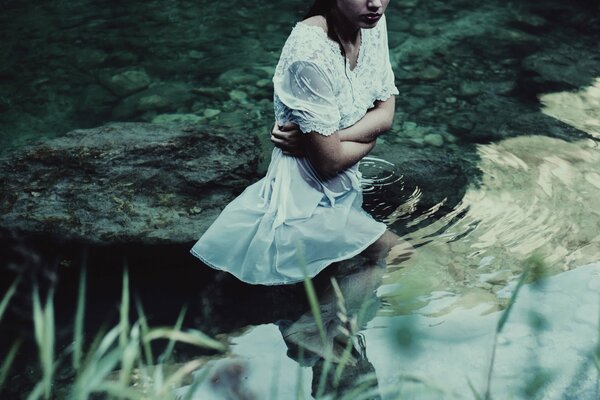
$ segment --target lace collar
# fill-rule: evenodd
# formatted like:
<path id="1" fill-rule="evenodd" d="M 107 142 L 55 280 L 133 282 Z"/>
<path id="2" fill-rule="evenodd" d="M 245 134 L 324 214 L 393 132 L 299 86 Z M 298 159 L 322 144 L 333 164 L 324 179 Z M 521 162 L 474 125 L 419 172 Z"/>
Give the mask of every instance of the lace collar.
<path id="1" fill-rule="evenodd" d="M 371 29 L 361 29 L 361 37 L 358 55 L 356 65 L 352 70 L 350 67 L 350 60 L 342 54 L 338 43 L 330 39 L 326 32 L 320 26 L 314 25 L 309 25 L 299 21 L 294 28 L 294 30 L 298 29 L 302 29 L 316 33 L 319 37 L 327 42 L 330 49 L 344 64 L 347 72 L 351 74 L 357 74 L 362 67 L 365 53 L 366 53 L 366 47 L 368 40 L 368 31 Z"/>

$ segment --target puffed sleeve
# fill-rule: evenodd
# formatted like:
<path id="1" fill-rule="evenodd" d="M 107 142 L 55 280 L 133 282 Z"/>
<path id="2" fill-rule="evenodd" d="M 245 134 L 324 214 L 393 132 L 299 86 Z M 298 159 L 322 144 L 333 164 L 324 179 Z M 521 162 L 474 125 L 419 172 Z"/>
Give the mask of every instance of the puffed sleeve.
<path id="1" fill-rule="evenodd" d="M 387 25 L 385 15 L 380 22 L 381 26 L 380 28 L 382 33 L 381 54 L 383 61 L 382 86 L 379 94 L 378 95 L 378 100 L 385 100 L 392 95 L 398 95 L 399 92 L 395 84 L 395 79 L 390 60 L 390 56 L 388 44 Z"/>
<path id="2" fill-rule="evenodd" d="M 286 120 L 297 124 L 303 133 L 314 131 L 327 136 L 337 131 L 341 117 L 336 102 L 331 79 L 323 69 L 313 62 L 307 61 L 293 61 L 283 72 L 281 78 L 276 81 L 274 85 L 276 100 L 280 100 L 287 110 Z"/>

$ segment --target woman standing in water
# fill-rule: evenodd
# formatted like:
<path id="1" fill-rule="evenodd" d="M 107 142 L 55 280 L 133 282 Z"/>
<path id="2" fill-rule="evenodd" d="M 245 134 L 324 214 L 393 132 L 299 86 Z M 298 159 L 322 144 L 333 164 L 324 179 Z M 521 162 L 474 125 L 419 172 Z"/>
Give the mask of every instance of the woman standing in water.
<path id="1" fill-rule="evenodd" d="M 220 216 L 193 247 L 191 252 L 210 267 L 229 272 L 247 283 L 269 285 L 294 283 L 316 275 L 330 264 L 364 254 L 375 264 L 383 259 L 396 238 L 383 223 L 376 221 L 362 209 L 362 197 L 358 162 L 374 148 L 377 136 L 391 128 L 394 111 L 394 95 L 398 94 L 390 64 L 384 12 L 390 0 L 316 0 L 304 21 L 296 23 L 284 46 L 273 78 L 276 125 L 271 136 L 275 146 L 266 177 L 250 186 L 224 209 Z"/>

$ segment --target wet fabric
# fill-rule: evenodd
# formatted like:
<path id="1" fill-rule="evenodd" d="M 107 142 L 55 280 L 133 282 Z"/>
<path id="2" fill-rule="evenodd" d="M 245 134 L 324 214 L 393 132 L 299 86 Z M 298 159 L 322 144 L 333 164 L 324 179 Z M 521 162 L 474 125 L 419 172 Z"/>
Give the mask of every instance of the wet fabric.
<path id="1" fill-rule="evenodd" d="M 241 280 L 249 283 L 266 285 L 294 283 L 315 275 L 331 263 L 353 257 L 375 242 L 386 230 L 385 224 L 376 221 L 362 209 L 361 175 L 356 164 L 331 178 L 323 179 L 307 158 L 298 158 L 285 155 L 276 147 L 272 153 L 269 168 L 265 177 L 249 187 L 225 208 L 217 219 L 193 247 L 191 252 L 206 264 L 216 269 L 228 271 Z M 273 79 L 275 116 L 280 125 L 290 121 L 297 124 L 303 133 L 328 135 L 352 125 L 362 118 L 376 100 L 384 100 L 397 93 L 389 60 L 385 22 L 384 17 L 374 29 L 361 31 L 361 45 L 356 67 L 351 71 L 336 42 L 330 40 L 322 28 L 299 23 L 293 29 L 285 44 Z"/>

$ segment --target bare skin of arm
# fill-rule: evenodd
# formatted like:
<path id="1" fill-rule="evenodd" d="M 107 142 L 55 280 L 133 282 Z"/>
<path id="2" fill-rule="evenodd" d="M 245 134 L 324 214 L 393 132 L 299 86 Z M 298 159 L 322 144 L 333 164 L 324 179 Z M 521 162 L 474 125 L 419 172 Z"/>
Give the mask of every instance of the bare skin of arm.
<path id="1" fill-rule="evenodd" d="M 319 134 L 307 135 L 300 133 L 297 126 L 291 123 L 287 123 L 280 127 L 275 124 L 271 136 L 271 141 L 286 154 L 291 156 L 302 157 L 308 156 L 313 164 L 323 175 L 330 176 L 356 163 L 370 152 L 374 146 L 376 138 L 382 133 L 390 129 L 393 120 L 395 101 L 394 95 L 387 100 L 376 102 L 373 108 L 369 110 L 365 116 L 354 125 L 336 132 L 330 136 L 324 136 Z"/>
<path id="2" fill-rule="evenodd" d="M 336 132 L 328 136 L 321 135 L 316 132 L 312 132 L 307 135 L 303 135 L 305 151 L 312 164 L 320 173 L 326 177 L 334 176 L 339 172 L 355 164 L 368 154 L 375 147 L 375 140 L 366 143 L 351 141 L 342 141 L 340 132 Z"/>
<path id="3" fill-rule="evenodd" d="M 390 98 L 384 101 L 377 101 L 373 107 L 357 122 L 353 125 L 349 127 L 339 131 L 341 141 L 351 141 L 367 143 L 373 141 L 381 134 L 391 129 L 395 108 L 395 96 L 391 96 Z"/>
<path id="4" fill-rule="evenodd" d="M 315 132 L 308 134 L 301 133 L 296 125 L 291 123 L 287 123 L 280 127 L 276 124 L 271 135 L 271 140 L 277 147 L 281 148 L 284 154 L 296 157 L 308 157 L 316 168 L 325 176 L 330 176 L 334 175 L 338 172 L 349 167 L 357 162 L 369 153 L 375 145 L 375 140 L 368 142 L 362 142 L 346 140 L 342 140 L 342 130 L 336 132 L 329 136 L 325 136 Z"/>

